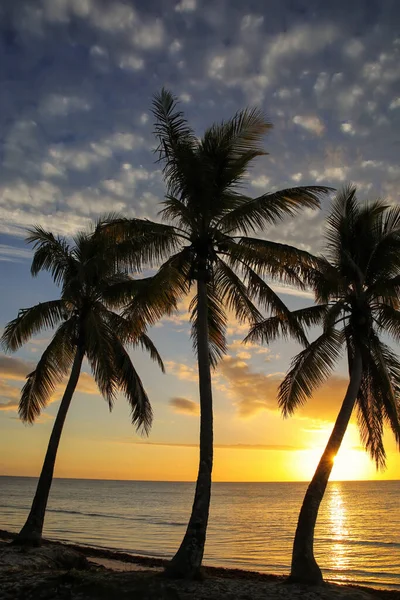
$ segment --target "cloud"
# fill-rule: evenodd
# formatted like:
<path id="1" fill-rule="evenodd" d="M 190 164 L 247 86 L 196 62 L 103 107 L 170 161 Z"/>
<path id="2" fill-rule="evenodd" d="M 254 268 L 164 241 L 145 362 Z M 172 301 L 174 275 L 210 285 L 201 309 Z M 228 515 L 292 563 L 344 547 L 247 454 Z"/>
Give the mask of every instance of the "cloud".
<path id="1" fill-rule="evenodd" d="M 180 379 L 188 381 L 197 382 L 198 380 L 198 374 L 196 369 L 185 364 L 170 360 L 164 361 L 167 372 L 171 372 Z"/>
<path id="2" fill-rule="evenodd" d="M 317 31 L 310 25 L 299 25 L 292 27 L 289 31 L 279 34 L 267 45 L 262 63 L 263 72 L 268 78 L 269 82 L 278 76 L 280 66 L 286 61 L 294 57 L 297 59 L 313 55 L 329 45 L 339 36 L 339 32 L 336 26 L 332 24 L 323 24 L 321 23 Z"/>
<path id="3" fill-rule="evenodd" d="M 25 382 L 26 376 L 35 369 L 36 363 L 18 358 L 0 354 L 0 410 L 16 410 L 18 407 L 22 385 L 10 385 L 9 381 L 14 382 Z M 92 376 L 87 373 L 82 371 L 77 386 L 76 391 L 81 393 L 93 395 L 99 395 L 99 390 Z M 50 400 L 50 403 L 59 401 L 69 377 L 65 377 L 62 383 L 57 386 L 55 391 Z"/>
<path id="4" fill-rule="evenodd" d="M 244 450 L 290 451 L 297 450 L 301 447 L 291 445 L 269 444 L 246 444 L 242 443 L 224 444 L 214 443 L 214 449 Z M 158 446 L 184 448 L 198 448 L 198 444 L 192 443 L 159 442 L 150 442 L 146 441 L 142 442 L 131 439 L 126 439 L 124 440 L 116 440 L 117 443 L 128 443 L 140 446 Z"/>
<path id="5" fill-rule="evenodd" d="M 270 185 L 270 179 L 264 175 L 260 175 L 260 176 L 256 178 L 251 180 L 251 184 L 253 187 L 266 189 L 265 188 Z"/>
<path id="6" fill-rule="evenodd" d="M 321 135 L 325 129 L 324 125 L 320 119 L 316 116 L 303 116 L 297 115 L 293 117 L 293 122 L 303 128 L 316 134 L 317 135 Z"/>
<path id="7" fill-rule="evenodd" d="M 200 408 L 198 403 L 188 399 L 180 397 L 175 397 L 169 400 L 169 404 L 176 413 L 194 416 L 198 416 L 200 412 Z"/>
<path id="8" fill-rule="evenodd" d="M 196 10 L 196 6 L 197 4 L 196 0 L 181 0 L 177 3 L 175 7 L 175 11 L 183 13 L 188 12 L 192 12 Z"/>
<path id="9" fill-rule="evenodd" d="M 251 417 L 263 411 L 278 411 L 277 398 L 278 387 L 283 378 L 284 373 L 274 373 L 266 374 L 254 371 L 244 362 L 227 355 L 221 362 L 218 371 L 226 381 L 227 386 L 222 385 L 223 388 L 234 401 L 240 417 L 245 418 Z M 347 379 L 337 376 L 332 376 L 325 384 L 316 390 L 312 399 L 308 400 L 306 404 L 294 413 L 300 417 L 325 421 L 332 421 L 336 418 L 347 387 Z"/>
<path id="10" fill-rule="evenodd" d="M 346 122 L 341 124 L 341 131 L 352 136 L 356 134 L 356 132 L 353 126 L 350 122 Z"/>

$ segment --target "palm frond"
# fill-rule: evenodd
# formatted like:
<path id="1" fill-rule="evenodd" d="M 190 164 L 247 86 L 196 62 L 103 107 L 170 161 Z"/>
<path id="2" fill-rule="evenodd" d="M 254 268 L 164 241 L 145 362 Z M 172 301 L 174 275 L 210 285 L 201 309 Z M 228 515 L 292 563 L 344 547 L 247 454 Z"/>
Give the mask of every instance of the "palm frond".
<path id="1" fill-rule="evenodd" d="M 183 112 L 178 109 L 178 100 L 171 92 L 164 88 L 162 88 L 161 92 L 154 95 L 152 107 L 152 112 L 156 120 L 154 133 L 159 142 L 159 146 L 157 151 L 161 160 L 168 160 L 174 153 L 178 144 L 196 141 L 194 133 L 184 116 Z"/>
<path id="2" fill-rule="evenodd" d="M 28 235 L 26 238 L 27 243 L 32 244 L 35 250 L 31 268 L 32 275 L 35 276 L 42 270 L 49 271 L 56 284 L 60 283 L 70 269 L 73 269 L 74 261 L 71 254 L 71 250 L 65 238 L 56 236 L 39 226 L 28 229 Z"/>
<path id="3" fill-rule="evenodd" d="M 190 258 L 190 252 L 188 248 L 184 248 L 181 252 L 170 257 L 154 276 L 137 280 L 118 286 L 116 296 L 118 303 L 122 301 L 127 304 L 123 312 L 124 316 L 141 326 L 144 330 L 147 325 L 152 325 L 164 316 L 170 314 L 176 310 L 179 299 L 189 291 L 189 273 L 191 265 Z"/>
<path id="4" fill-rule="evenodd" d="M 219 294 L 227 309 L 232 311 L 239 322 L 249 321 L 251 323 L 260 319 L 262 316 L 260 312 L 250 299 L 248 292 L 244 283 L 224 261 L 217 257 L 214 267 L 214 275 L 213 280 L 214 284 L 218 290 Z"/>
<path id="5" fill-rule="evenodd" d="M 286 340 L 293 335 L 298 340 L 298 329 L 305 329 L 319 325 L 323 322 L 324 318 L 329 307 L 328 305 L 315 305 L 310 307 L 288 312 L 284 312 L 266 319 L 253 325 L 243 343 L 250 342 L 256 342 L 268 344 L 281 337 Z M 296 323 L 296 330 L 292 325 Z"/>
<path id="6" fill-rule="evenodd" d="M 21 397 L 19 405 L 19 413 L 20 417 L 24 422 L 33 423 L 40 414 L 42 409 L 46 407 L 48 402 L 55 390 L 57 384 L 61 382 L 63 378 L 68 372 L 73 362 L 76 349 L 73 342 L 77 332 L 77 323 L 75 319 L 71 319 L 58 328 L 51 341 L 42 355 L 34 371 L 27 376 L 27 381 L 23 387 L 21 393 Z"/>
<path id="7" fill-rule="evenodd" d="M 138 342 L 141 346 L 143 350 L 145 350 L 149 353 L 152 360 L 158 364 L 162 372 L 165 373 L 165 369 L 163 361 L 156 347 L 152 341 L 147 334 L 143 334 L 139 337 Z"/>
<path id="8" fill-rule="evenodd" d="M 71 307 L 66 303 L 62 299 L 40 303 L 28 309 L 20 309 L 18 316 L 6 325 L 1 340 L 1 344 L 6 351 L 16 351 L 34 335 L 44 329 L 49 329 L 53 328 L 59 324 L 59 322 L 69 317 Z"/>
<path id="9" fill-rule="evenodd" d="M 382 407 L 384 418 L 390 426 L 395 437 L 396 443 L 400 449 L 400 361 L 397 356 L 387 345 L 382 342 L 377 335 L 372 334 L 370 344 L 371 360 L 369 364 L 370 370 L 374 379 L 375 399 L 379 399 L 378 393 L 380 394 Z"/>
<path id="10" fill-rule="evenodd" d="M 301 208 L 319 208 L 321 198 L 333 189 L 322 186 L 309 186 L 307 187 L 298 187 L 269 193 L 253 199 L 249 198 L 239 206 L 223 216 L 218 223 L 219 227 L 225 232 L 237 231 L 246 235 L 258 229 L 263 229 L 265 226 L 275 224 L 282 220 L 286 216 L 294 216 Z"/>
<path id="11" fill-rule="evenodd" d="M 291 312 L 279 296 L 256 272 L 248 268 L 244 268 L 248 288 L 248 292 L 251 298 L 256 301 L 265 311 L 269 311 L 283 320 L 286 321 L 286 325 L 291 336 L 303 346 L 308 346 L 308 341 L 301 324 L 293 317 Z"/>
<path id="12" fill-rule="evenodd" d="M 124 265 L 134 272 L 139 272 L 145 267 L 152 267 L 159 264 L 163 260 L 180 247 L 180 240 L 181 234 L 172 226 L 143 219 L 132 219 L 121 217 L 108 222 L 102 221 L 101 232 L 108 240 L 109 246 L 107 252 L 114 256 L 116 267 L 120 270 Z"/>
<path id="13" fill-rule="evenodd" d="M 102 315 L 95 311 L 92 311 L 87 314 L 83 325 L 84 329 L 84 345 L 87 358 L 93 373 L 94 378 L 101 393 L 108 403 L 111 411 L 117 394 L 119 378 L 116 371 L 113 353 L 113 349 L 116 336 L 112 328 L 109 323 L 102 319 Z"/>
<path id="14" fill-rule="evenodd" d="M 279 387 L 278 398 L 278 403 L 285 417 L 291 415 L 297 408 L 305 403 L 307 399 L 311 397 L 314 390 L 327 379 L 340 355 L 343 342 L 343 337 L 342 333 L 334 329 L 326 331 L 301 352 L 292 360 L 291 367 Z"/>
<path id="15" fill-rule="evenodd" d="M 207 282 L 207 309 L 210 365 L 215 368 L 221 358 L 227 351 L 226 340 L 226 330 L 227 322 L 225 308 L 222 300 L 219 295 L 216 287 L 211 282 Z M 191 302 L 189 309 L 191 317 L 192 326 L 191 335 L 194 350 L 197 356 L 198 340 L 198 294 L 196 293 Z"/>
<path id="16" fill-rule="evenodd" d="M 381 303 L 375 311 L 376 315 L 376 321 L 379 331 L 385 332 L 391 336 L 396 342 L 400 342 L 400 311 L 387 304 Z"/>
<path id="17" fill-rule="evenodd" d="M 147 436 L 150 430 L 152 422 L 152 410 L 151 405 L 140 378 L 127 352 L 116 336 L 114 335 L 111 346 L 113 367 L 116 377 L 116 382 L 118 389 L 120 389 L 127 399 L 131 409 L 131 413 L 132 423 L 136 426 L 137 430 L 142 430 Z"/>

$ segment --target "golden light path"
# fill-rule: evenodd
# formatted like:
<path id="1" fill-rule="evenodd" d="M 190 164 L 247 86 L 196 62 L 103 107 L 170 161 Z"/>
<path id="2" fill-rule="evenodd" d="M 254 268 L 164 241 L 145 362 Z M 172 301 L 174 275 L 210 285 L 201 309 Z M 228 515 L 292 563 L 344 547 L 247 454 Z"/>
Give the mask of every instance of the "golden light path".
<path id="1" fill-rule="evenodd" d="M 331 566 L 334 570 L 345 572 L 348 566 L 348 555 L 344 541 L 348 535 L 348 531 L 346 527 L 346 511 L 341 491 L 340 483 L 334 483 L 330 491 L 328 508 L 329 524 L 331 531 L 331 536 L 334 541 L 332 545 L 330 554 Z M 336 577 L 346 579 L 345 575 L 336 574 Z"/>

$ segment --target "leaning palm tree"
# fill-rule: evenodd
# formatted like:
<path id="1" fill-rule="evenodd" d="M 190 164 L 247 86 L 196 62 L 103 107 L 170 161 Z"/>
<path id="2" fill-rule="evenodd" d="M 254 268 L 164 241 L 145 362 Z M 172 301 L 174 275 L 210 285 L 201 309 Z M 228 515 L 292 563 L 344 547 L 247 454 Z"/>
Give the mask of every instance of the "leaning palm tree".
<path id="1" fill-rule="evenodd" d="M 156 119 L 155 133 L 159 143 L 157 150 L 168 192 L 160 215 L 168 224 L 118 218 L 107 225 L 107 232 L 123 245 L 139 234 L 149 240 L 141 246 L 148 260 L 167 259 L 154 279 L 159 282 L 156 288 L 185 293 L 195 284 L 191 306 L 192 339 L 198 362 L 200 405 L 200 460 L 193 507 L 186 533 L 179 549 L 167 568 L 167 574 L 178 577 L 193 577 L 198 573 L 203 557 L 210 502 L 213 455 L 213 420 L 211 370 L 226 351 L 225 331 L 228 311 L 241 321 L 255 322 L 261 318 L 260 308 L 271 307 L 288 315 L 285 305 L 262 277 L 280 278 L 291 284 L 300 285 L 301 266 L 310 262 L 310 255 L 287 245 L 247 237 L 249 233 L 280 222 L 284 217 L 294 215 L 299 209 L 319 207 L 319 198 L 330 189 L 325 187 L 298 187 L 251 198 L 242 189 L 248 169 L 256 158 L 266 154 L 261 145 L 262 138 L 272 126 L 259 110 L 243 110 L 227 121 L 209 128 L 200 140 L 196 137 L 170 92 L 163 89 L 153 102 L 153 113 Z M 134 293 L 133 301 L 124 312 L 124 316 L 136 319 L 137 307 Z M 293 320 L 293 327 L 301 338 L 303 334 Z"/>
<path id="2" fill-rule="evenodd" d="M 100 392 L 107 401 L 111 411 L 117 391 L 122 391 L 131 406 L 133 424 L 146 433 L 151 426 L 152 412 L 149 400 L 139 376 L 132 363 L 126 347 L 141 345 L 163 369 L 163 363 L 154 345 L 145 332 L 145 318 L 139 322 L 129 321 L 110 309 L 106 297 L 110 289 L 124 281 L 131 281 L 126 273 L 115 269 L 115 253 L 109 248 L 103 235 L 80 232 L 74 239 L 75 245 L 70 246 L 65 238 L 55 236 L 39 227 L 29 230 L 27 241 L 34 245 L 35 251 L 30 273 L 35 276 L 43 269 L 50 272 L 56 284 L 62 286 L 61 297 L 57 300 L 40 303 L 30 308 L 20 310 L 18 316 L 6 325 L 1 342 L 6 351 L 16 351 L 35 334 L 45 328 L 56 328 L 55 334 L 40 359 L 34 371 L 27 376 L 27 381 L 22 390 L 19 406 L 19 415 L 24 422 L 33 423 L 56 391 L 56 387 L 69 373 L 69 379 L 54 424 L 32 506 L 26 522 L 14 543 L 36 545 L 41 543 L 45 513 L 53 475 L 57 451 L 64 423 L 79 377 L 83 359 L 87 358 Z"/>
<path id="3" fill-rule="evenodd" d="M 384 467 L 386 457 L 383 442 L 383 430 L 386 423 L 392 430 L 400 447 L 400 359 L 382 339 L 382 334 L 388 334 L 398 343 L 400 336 L 400 207 L 391 208 L 380 201 L 362 205 L 356 200 L 356 188 L 349 186 L 338 193 L 327 221 L 325 240 L 326 256 L 319 259 L 318 266 L 309 271 L 308 280 L 315 292 L 316 305 L 292 312 L 291 317 L 303 329 L 321 324 L 324 332 L 293 359 L 291 367 L 280 386 L 278 400 L 284 416 L 290 415 L 310 397 L 317 386 L 327 378 L 344 350 L 347 354 L 349 382 L 345 396 L 331 435 L 305 496 L 299 517 L 294 542 L 290 581 L 319 584 L 322 580 L 321 571 L 314 557 L 314 531 L 319 509 L 334 462 L 353 411 L 356 405 L 361 440 L 379 469 Z M 281 335 L 288 337 L 291 332 L 285 315 L 277 314 L 253 327 L 247 339 L 269 343 Z"/>

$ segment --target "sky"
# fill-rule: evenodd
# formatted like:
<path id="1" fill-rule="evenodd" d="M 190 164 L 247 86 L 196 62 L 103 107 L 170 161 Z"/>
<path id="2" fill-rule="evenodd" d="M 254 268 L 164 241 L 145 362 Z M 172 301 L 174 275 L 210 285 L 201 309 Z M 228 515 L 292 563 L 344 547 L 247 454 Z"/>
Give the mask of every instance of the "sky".
<path id="1" fill-rule="evenodd" d="M 58 290 L 46 274 L 32 280 L 29 270 L 32 253 L 24 241 L 25 228 L 37 224 L 69 237 L 102 214 L 115 210 L 129 216 L 156 219 L 165 190 L 159 165 L 155 163 L 151 98 L 164 85 L 180 99 L 181 106 L 199 136 L 213 122 L 226 119 L 245 106 L 260 106 L 274 126 L 264 141 L 269 155 L 259 159 L 247 178 L 247 190 L 252 195 L 299 185 L 322 184 L 337 188 L 349 181 L 356 183 L 360 199 L 382 197 L 397 204 L 400 179 L 400 7 L 397 0 L 360 0 L 328 2 L 317 0 L 182 0 L 134 2 L 90 0 L 3 0 L 0 7 L 0 264 L 0 329 L 22 308 L 58 296 Z M 111 414 L 98 392 L 86 363 L 64 429 L 54 474 L 59 477 L 162 480 L 194 480 L 197 475 L 199 412 L 196 364 L 189 337 L 188 299 L 174 316 L 162 320 L 150 332 L 167 366 L 166 376 L 144 355 L 136 352 L 132 355 L 152 402 L 155 418 L 149 438 L 137 436 L 130 422 L 128 404 L 120 396 Z M 279 341 L 268 347 L 241 344 L 248 329 L 231 318 L 228 329 L 228 353 L 213 375 L 215 410 L 214 481 L 297 481 L 311 478 L 347 388 L 345 361 L 341 362 L 332 377 L 296 415 L 284 421 L 277 408 L 276 389 L 298 348 L 295 343 Z M 0 475 L 38 475 L 61 396 L 62 386 L 33 427 L 20 423 L 17 410 L 20 388 L 48 343 L 52 332 L 45 331 L 13 356 L 0 354 Z M 389 468 L 378 475 L 361 447 L 355 419 L 351 423 L 334 467 L 332 479 L 400 478 L 400 458 L 390 435 L 385 436 Z M 309 211 L 261 233 L 266 237 L 317 252 L 322 249 L 323 219 L 330 207 L 328 197 L 319 211 Z M 311 294 L 275 287 L 292 309 L 312 304 Z"/>

